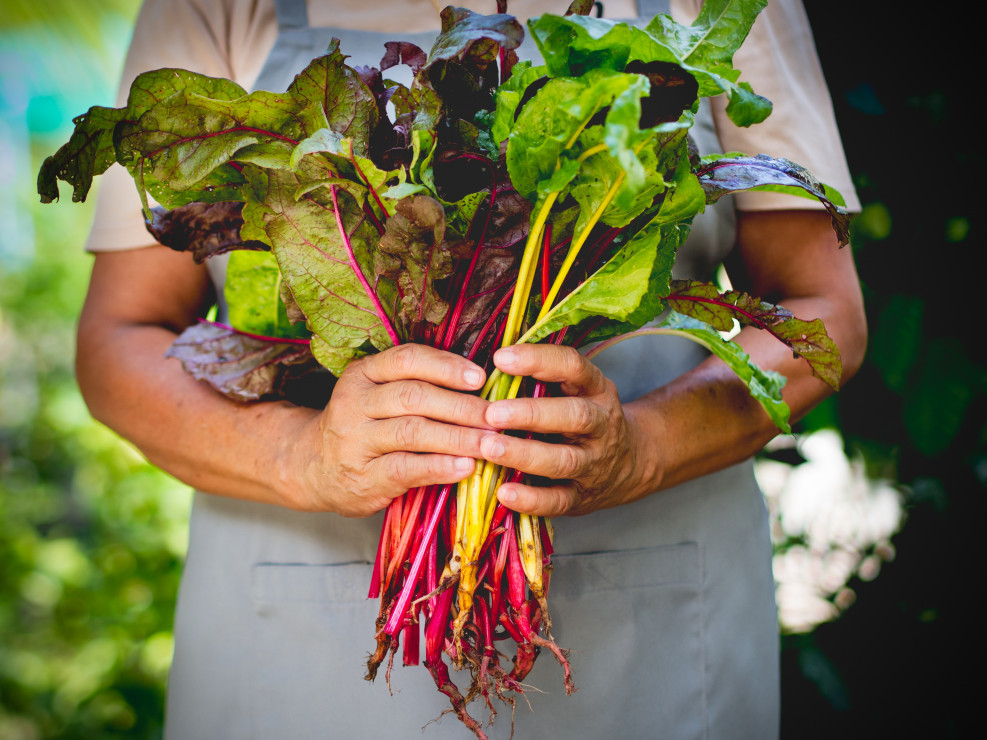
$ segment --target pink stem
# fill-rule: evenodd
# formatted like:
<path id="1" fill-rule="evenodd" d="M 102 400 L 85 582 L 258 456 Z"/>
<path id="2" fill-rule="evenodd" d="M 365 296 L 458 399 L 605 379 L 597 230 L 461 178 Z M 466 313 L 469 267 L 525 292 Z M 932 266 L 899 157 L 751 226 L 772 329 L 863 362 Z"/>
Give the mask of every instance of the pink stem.
<path id="1" fill-rule="evenodd" d="M 379 300 L 362 271 L 356 259 L 351 242 L 343 224 L 341 211 L 338 204 L 337 188 L 334 184 L 330 189 L 337 226 L 345 247 L 351 267 L 358 278 L 366 294 L 373 304 L 376 312 L 393 345 L 396 346 L 402 343 L 390 322 Z"/>
<path id="2" fill-rule="evenodd" d="M 416 591 L 415 585 L 428 549 L 428 544 L 433 537 L 438 523 L 439 518 L 443 511 L 445 503 L 452 486 L 446 484 L 441 491 L 432 514 L 428 521 L 422 540 L 422 544 L 416 553 L 415 558 L 405 578 L 404 585 L 396 601 L 395 607 L 388 618 L 385 628 L 385 633 L 394 636 L 400 628 L 405 616 L 408 606 Z"/>

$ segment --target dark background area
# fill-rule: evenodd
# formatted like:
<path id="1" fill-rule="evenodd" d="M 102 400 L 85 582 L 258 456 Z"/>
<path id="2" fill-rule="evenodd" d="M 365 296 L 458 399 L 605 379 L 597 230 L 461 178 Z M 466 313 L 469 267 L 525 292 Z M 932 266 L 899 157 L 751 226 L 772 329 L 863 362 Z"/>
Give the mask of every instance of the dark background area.
<path id="1" fill-rule="evenodd" d="M 987 468 L 985 378 L 979 307 L 984 278 L 982 190 L 972 182 L 983 166 L 982 119 L 974 113 L 968 71 L 975 69 L 978 43 L 964 20 L 946 21 L 931 13 L 916 14 L 882 3 L 836 4 L 805 0 L 863 209 L 854 224 L 853 246 L 867 301 L 870 335 L 868 360 L 855 380 L 807 419 L 802 428 L 835 424 L 842 432 L 850 454 L 863 454 L 873 475 L 897 479 L 904 493 L 908 520 L 894 539 L 895 557 L 872 582 L 853 581 L 857 601 L 836 621 L 823 624 L 807 635 L 783 636 L 783 738 L 971 737 L 978 704 L 982 612 L 976 594 L 981 581 L 977 543 L 982 529 Z"/>

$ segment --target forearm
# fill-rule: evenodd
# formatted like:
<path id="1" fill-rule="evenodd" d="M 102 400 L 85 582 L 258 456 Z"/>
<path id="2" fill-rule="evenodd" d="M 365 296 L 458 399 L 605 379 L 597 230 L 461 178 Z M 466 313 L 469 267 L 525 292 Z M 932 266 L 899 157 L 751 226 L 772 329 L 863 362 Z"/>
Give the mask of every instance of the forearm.
<path id="1" fill-rule="evenodd" d="M 483 370 L 464 358 L 419 345 L 402 345 L 350 363 L 334 385 L 331 402 L 321 411 L 279 402 L 236 403 L 186 373 L 179 362 L 164 355 L 179 332 L 196 321 L 211 299 L 207 274 L 187 256 L 159 246 L 142 249 L 98 254 L 78 330 L 77 374 L 82 393 L 94 416 L 135 445 L 152 462 L 189 485 L 211 493 L 308 511 L 327 511 L 353 517 L 368 516 L 386 507 L 392 499 L 417 486 L 456 482 L 472 472 L 483 430 L 486 402 L 468 393 L 484 385 Z"/>
<path id="2" fill-rule="evenodd" d="M 694 369 L 666 385 L 625 406 L 630 422 L 638 427 L 642 448 L 642 478 L 636 497 L 679 484 L 740 462 L 754 455 L 779 432 L 762 407 L 751 396 L 746 386 L 724 362 L 710 357 Z M 831 388 L 812 375 L 806 361 L 793 356 L 790 350 L 767 332 L 747 327 L 735 339 L 760 367 L 778 372 L 786 378 L 783 396 L 791 411 L 791 421 L 799 419 L 832 392 Z M 812 299 L 794 299 L 784 303 L 795 315 L 823 319 L 838 346 L 845 349 L 844 380 L 848 380 L 859 365 L 859 337 L 854 336 L 853 324 L 836 306 L 824 311 L 825 302 Z"/>
<path id="3" fill-rule="evenodd" d="M 215 494 L 299 508 L 306 459 L 313 459 L 313 452 L 298 448 L 314 435 L 305 434 L 306 426 L 318 423 L 318 412 L 284 403 L 237 404 L 187 374 L 178 361 L 163 358 L 176 333 L 165 327 L 146 324 L 131 324 L 88 326 L 84 320 L 80 327 L 80 350 L 77 362 L 77 374 L 83 395 L 94 417 L 134 444 L 151 462 L 188 485 Z"/>

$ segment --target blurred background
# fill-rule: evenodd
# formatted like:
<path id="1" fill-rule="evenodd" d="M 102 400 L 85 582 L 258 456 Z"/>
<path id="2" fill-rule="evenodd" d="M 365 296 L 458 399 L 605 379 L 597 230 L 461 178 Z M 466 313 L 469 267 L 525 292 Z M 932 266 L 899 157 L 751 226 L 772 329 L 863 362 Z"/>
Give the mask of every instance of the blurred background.
<path id="1" fill-rule="evenodd" d="M 900 17 L 890 24 L 883 4 L 856 4 L 851 15 L 822 0 L 805 0 L 864 209 L 854 222 L 853 243 L 868 305 L 871 341 L 867 363 L 852 384 L 813 412 L 790 437 L 778 438 L 757 462 L 773 521 L 783 666 L 783 738 L 910 736 L 957 738 L 970 735 L 980 659 L 975 564 L 987 478 L 987 372 L 974 330 L 982 282 L 973 250 L 983 225 L 977 176 L 983 163 L 980 120 L 968 110 L 972 45 L 954 25 L 938 34 L 930 21 Z M 170 663 L 172 610 L 185 546 L 189 492 L 90 419 L 73 382 L 74 322 L 83 298 L 91 260 L 80 249 L 92 215 L 91 203 L 41 206 L 33 188 L 38 167 L 71 132 L 71 118 L 95 104 L 113 105 L 118 72 L 139 5 L 138 0 L 0 0 L 0 740 L 160 738 L 165 677 Z"/>

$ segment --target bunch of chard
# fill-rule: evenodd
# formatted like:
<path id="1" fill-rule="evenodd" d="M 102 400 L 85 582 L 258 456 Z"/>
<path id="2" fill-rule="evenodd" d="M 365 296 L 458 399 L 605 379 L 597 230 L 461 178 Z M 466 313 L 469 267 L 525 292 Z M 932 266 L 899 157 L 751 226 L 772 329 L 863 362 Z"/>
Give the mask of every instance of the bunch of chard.
<path id="1" fill-rule="evenodd" d="M 659 15 L 643 28 L 587 17 L 591 3 L 576 0 L 564 16 L 545 15 L 528 23 L 544 64 L 517 61 L 523 26 L 505 12 L 486 16 L 451 7 L 442 11 L 442 31 L 429 54 L 408 43 L 388 43 L 379 68 L 350 67 L 337 42 L 299 74 L 285 92 L 247 92 L 234 83 L 172 68 L 138 76 L 123 109 L 94 107 L 77 119 L 74 136 L 41 169 L 38 189 L 46 203 L 58 197 L 57 178 L 73 185 L 73 200 L 84 200 L 94 177 L 116 161 L 126 166 L 137 182 L 149 228 L 162 244 L 194 253 L 196 261 L 231 252 L 225 288 L 230 324 L 204 322 L 183 332 L 170 351 L 188 371 L 238 402 L 279 397 L 324 405 L 332 379 L 355 357 L 413 341 L 460 353 L 487 367 L 490 378 L 480 394 L 490 400 L 551 394 L 553 389 L 491 368 L 492 350 L 524 341 L 605 347 L 634 333 L 673 333 L 701 343 L 732 367 L 780 428 L 789 429 L 780 376 L 757 368 L 738 346 L 722 338 L 737 322 L 770 331 L 808 361 L 815 373 L 836 388 L 840 374 L 839 354 L 819 321 L 803 321 L 752 296 L 693 281 L 672 281 L 671 265 L 695 215 L 724 194 L 751 189 L 783 190 L 819 199 L 829 209 L 843 244 L 848 227 L 838 196 L 790 161 L 737 155 L 699 158 L 688 138 L 700 98 L 726 93 L 730 119 L 746 127 L 767 117 L 771 105 L 739 80 L 731 59 L 765 0 L 709 0 L 691 27 Z M 426 666 L 462 721 L 480 738 L 483 727 L 466 710 L 479 697 L 494 716 L 494 698 L 512 705 L 541 648 L 549 650 L 563 667 L 565 689 L 574 690 L 567 655 L 552 639 L 548 602 L 553 534 L 550 521 L 508 511 L 497 503 L 496 488 L 523 475 L 480 460 L 473 475 L 456 486 L 422 486 L 393 501 L 386 511 L 369 593 L 381 603 L 368 679 L 403 647 L 403 663 L 419 664 L 423 629 Z M 388 68 L 409 65 L 415 80 L 409 88 L 385 79 Z M 463 690 L 450 677 L 449 666 L 469 669 L 471 683 Z M 504 643 L 513 643 L 514 660 L 506 662 Z"/>

